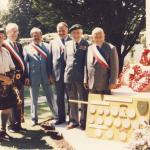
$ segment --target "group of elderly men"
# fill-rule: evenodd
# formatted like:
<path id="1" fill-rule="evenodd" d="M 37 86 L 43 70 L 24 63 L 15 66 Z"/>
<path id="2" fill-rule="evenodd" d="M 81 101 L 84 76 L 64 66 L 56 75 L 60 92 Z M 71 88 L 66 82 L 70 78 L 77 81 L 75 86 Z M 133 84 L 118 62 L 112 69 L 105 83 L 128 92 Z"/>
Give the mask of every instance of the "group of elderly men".
<path id="1" fill-rule="evenodd" d="M 73 25 L 70 30 L 65 22 L 61 22 L 57 24 L 58 37 L 48 43 L 43 42 L 42 37 L 42 31 L 38 28 L 35 27 L 31 29 L 30 34 L 32 38 L 32 42 L 23 48 L 17 41 L 19 30 L 18 25 L 14 23 L 9 23 L 6 27 L 6 34 L 7 38 L 5 38 L 4 30 L 0 28 L 0 102 L 0 115 L 1 119 L 0 138 L 1 139 L 11 140 L 12 139 L 6 132 L 6 124 L 9 120 L 8 130 L 12 132 L 17 132 L 26 131 L 26 129 L 22 128 L 21 124 L 24 120 L 23 116 L 24 104 L 24 86 L 30 86 L 31 104 L 31 114 L 33 125 L 34 126 L 38 124 L 37 106 L 40 85 L 42 87 L 46 96 L 48 104 L 53 115 L 51 123 L 56 124 L 66 123 L 66 114 L 69 113 L 69 120 L 67 123 L 67 129 L 71 129 L 79 126 L 83 129 L 85 129 L 86 119 L 86 105 L 81 104 L 81 115 L 79 115 L 78 103 L 68 103 L 68 112 L 65 108 L 65 99 L 70 100 L 80 100 L 87 101 L 89 92 L 99 94 L 111 94 L 111 89 L 116 87 L 116 82 L 118 75 L 118 55 L 115 46 L 105 41 L 105 35 L 102 28 L 96 27 L 92 32 L 92 42 L 90 45 L 88 41 L 83 39 L 83 30 L 81 25 L 77 24 Z M 13 72 L 15 75 L 14 80 L 9 76 L 9 72 Z M 18 104 L 18 94 L 19 92 L 19 99 L 21 99 L 21 108 Z M 18 92 L 14 92 L 14 87 L 17 87 Z M 68 33 L 68 32 L 70 32 L 70 37 Z"/>

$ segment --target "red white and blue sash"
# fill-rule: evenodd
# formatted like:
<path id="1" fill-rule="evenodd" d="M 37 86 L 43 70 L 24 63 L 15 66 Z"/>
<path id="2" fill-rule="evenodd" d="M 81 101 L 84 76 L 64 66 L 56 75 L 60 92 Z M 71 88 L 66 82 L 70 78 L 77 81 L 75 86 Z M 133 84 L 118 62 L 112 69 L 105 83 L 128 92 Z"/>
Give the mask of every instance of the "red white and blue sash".
<path id="1" fill-rule="evenodd" d="M 60 47 L 61 53 L 62 55 L 64 53 L 65 47 L 65 46 L 62 42 L 60 38 L 59 37 L 58 42 Z"/>
<path id="2" fill-rule="evenodd" d="M 41 48 L 35 44 L 33 43 L 29 44 L 40 54 L 43 58 L 47 60 L 48 58 L 47 54 L 45 54 L 47 53 L 43 51 L 42 48 Z"/>
<path id="3" fill-rule="evenodd" d="M 14 49 L 8 41 L 7 40 L 3 42 L 4 45 L 7 50 L 13 55 L 20 65 L 24 73 L 25 69 L 25 66 L 23 61 L 19 54 L 15 51 L 17 50 L 14 50 Z"/>
<path id="4" fill-rule="evenodd" d="M 102 66 L 106 68 L 109 68 L 109 66 L 105 59 L 102 55 L 98 50 L 95 44 L 93 44 L 92 49 L 93 55 L 95 59 L 95 62 L 93 63 L 97 63 L 97 62 Z"/>

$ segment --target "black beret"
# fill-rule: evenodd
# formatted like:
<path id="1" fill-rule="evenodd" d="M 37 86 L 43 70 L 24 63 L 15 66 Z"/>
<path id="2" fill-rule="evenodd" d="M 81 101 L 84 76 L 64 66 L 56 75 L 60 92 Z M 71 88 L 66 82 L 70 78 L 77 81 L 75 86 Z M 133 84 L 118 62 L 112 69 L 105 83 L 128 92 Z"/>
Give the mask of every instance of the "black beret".
<path id="1" fill-rule="evenodd" d="M 0 33 L 5 33 L 5 32 L 4 28 L 0 28 Z"/>
<path id="2" fill-rule="evenodd" d="M 82 26 L 80 24 L 76 24 L 72 26 L 71 27 L 69 30 L 71 33 L 73 30 L 82 29 Z"/>

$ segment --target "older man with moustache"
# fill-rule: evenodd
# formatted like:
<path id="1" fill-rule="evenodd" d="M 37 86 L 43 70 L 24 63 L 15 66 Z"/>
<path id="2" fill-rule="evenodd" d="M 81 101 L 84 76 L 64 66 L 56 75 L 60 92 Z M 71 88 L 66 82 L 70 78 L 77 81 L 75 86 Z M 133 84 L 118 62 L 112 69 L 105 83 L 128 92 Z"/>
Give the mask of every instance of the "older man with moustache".
<path id="1" fill-rule="evenodd" d="M 31 104 L 31 115 L 33 123 L 32 125 L 34 126 L 38 124 L 37 105 L 38 98 L 39 94 L 39 89 L 41 84 L 46 95 L 47 101 L 52 112 L 54 120 L 57 122 L 58 118 L 57 107 L 56 102 L 56 98 L 54 95 L 54 90 L 52 90 L 52 85 L 50 85 L 51 79 L 51 74 L 49 66 L 50 66 L 50 59 L 48 49 L 48 44 L 43 42 L 42 41 L 42 33 L 41 29 L 35 27 L 31 29 L 30 34 L 32 38 L 32 42 L 28 45 L 24 47 L 25 59 L 26 64 L 28 67 L 28 74 L 29 78 L 26 79 L 26 83 L 28 83 L 31 87 L 30 86 Z"/>
<path id="2" fill-rule="evenodd" d="M 67 41 L 71 40 L 71 39 L 68 35 L 68 26 L 65 22 L 61 22 L 57 24 L 57 32 L 59 36 L 59 37 L 50 42 L 50 51 L 51 63 L 50 70 L 51 68 L 54 76 L 54 78 L 56 87 L 57 97 L 58 114 L 59 120 L 57 123 L 58 124 L 64 123 L 66 121 L 65 104 L 65 94 L 67 94 L 65 89 L 64 78 L 65 62 L 64 57 L 65 45 Z"/>

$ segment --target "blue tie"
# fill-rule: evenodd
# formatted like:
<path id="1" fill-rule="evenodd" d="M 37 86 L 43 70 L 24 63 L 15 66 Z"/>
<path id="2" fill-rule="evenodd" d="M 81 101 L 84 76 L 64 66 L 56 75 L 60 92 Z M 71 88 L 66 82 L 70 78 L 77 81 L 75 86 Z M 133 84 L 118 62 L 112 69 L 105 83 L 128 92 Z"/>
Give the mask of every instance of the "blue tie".
<path id="1" fill-rule="evenodd" d="M 65 39 L 61 39 L 62 42 L 65 46 Z"/>

